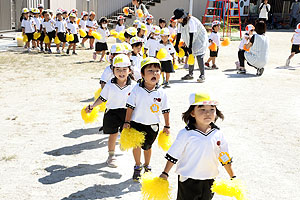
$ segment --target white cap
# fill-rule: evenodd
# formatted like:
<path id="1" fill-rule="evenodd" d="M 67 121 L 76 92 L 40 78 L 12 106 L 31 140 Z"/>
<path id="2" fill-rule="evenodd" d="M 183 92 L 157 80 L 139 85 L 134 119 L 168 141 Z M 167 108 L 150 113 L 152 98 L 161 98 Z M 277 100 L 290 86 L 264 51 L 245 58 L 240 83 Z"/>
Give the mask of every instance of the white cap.
<path id="1" fill-rule="evenodd" d="M 217 101 L 212 99 L 210 95 L 211 94 L 209 94 L 205 92 L 200 92 L 198 93 L 191 93 L 189 97 L 189 101 L 190 105 L 218 105 L 218 102 Z"/>
<path id="2" fill-rule="evenodd" d="M 162 36 L 166 36 L 170 35 L 170 32 L 168 28 L 163 28 L 162 30 L 161 28 L 160 35 Z"/>
<path id="3" fill-rule="evenodd" d="M 118 54 L 120 55 L 115 56 L 113 60 L 113 66 L 116 67 L 127 67 L 131 66 L 131 64 L 130 60 L 128 56 L 124 54 Z"/>
<path id="4" fill-rule="evenodd" d="M 161 30 L 159 26 L 152 26 L 150 31 L 152 32 L 150 33 L 159 34 L 160 34 Z"/>
<path id="5" fill-rule="evenodd" d="M 134 37 L 130 39 L 130 43 L 131 45 L 137 43 L 141 42 L 142 44 L 144 41 L 145 40 L 139 37 Z"/>
<path id="6" fill-rule="evenodd" d="M 213 21 L 212 24 L 212 26 L 220 25 L 222 23 L 219 21 Z"/>

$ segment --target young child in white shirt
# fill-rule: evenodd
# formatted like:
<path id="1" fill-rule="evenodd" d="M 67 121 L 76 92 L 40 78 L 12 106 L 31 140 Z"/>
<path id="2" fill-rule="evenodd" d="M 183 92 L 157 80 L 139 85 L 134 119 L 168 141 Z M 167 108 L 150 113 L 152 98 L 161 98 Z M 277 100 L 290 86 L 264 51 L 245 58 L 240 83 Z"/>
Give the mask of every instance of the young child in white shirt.
<path id="1" fill-rule="evenodd" d="M 89 39 L 90 49 L 94 49 L 94 44 L 95 38 L 91 35 L 91 31 L 96 30 L 98 27 L 96 19 L 95 21 L 95 16 L 96 16 L 95 12 L 91 11 L 89 15 L 89 19 L 88 19 L 86 24 L 87 30 L 87 38 Z"/>
<path id="2" fill-rule="evenodd" d="M 33 16 L 34 16 L 33 18 L 36 24 L 36 32 L 40 33 L 42 28 L 41 25 L 41 19 L 39 15 L 40 13 L 39 9 L 35 8 L 33 10 Z M 36 46 L 38 50 L 40 50 L 39 45 L 40 47 L 40 42 L 39 38 L 35 38 L 37 39 L 32 39 L 36 42 Z"/>
<path id="3" fill-rule="evenodd" d="M 62 12 L 60 11 L 58 11 L 56 15 L 57 20 L 56 21 L 55 27 L 56 31 L 56 35 L 60 41 L 61 43 L 58 44 L 56 44 L 57 49 L 57 53 L 59 54 L 61 53 L 59 49 L 60 45 L 62 42 L 62 52 L 65 53 L 64 49 L 66 44 L 66 32 L 67 24 L 66 20 L 64 20 L 62 16 Z"/>
<path id="4" fill-rule="evenodd" d="M 81 19 L 79 23 L 79 29 L 81 29 L 87 33 L 85 37 L 83 37 L 79 36 L 82 38 L 81 45 L 80 43 L 81 47 L 85 48 L 83 47 L 85 47 L 84 44 L 88 38 L 88 34 L 86 24 L 87 26 L 88 12 L 84 11 L 81 14 Z"/>
<path id="5" fill-rule="evenodd" d="M 146 37 L 148 38 L 150 34 L 152 26 L 153 26 L 153 21 L 154 17 L 153 16 L 149 14 L 148 16 L 147 14 L 146 21 L 147 32 Z"/>
<path id="6" fill-rule="evenodd" d="M 294 56 L 296 54 L 300 53 L 300 22 L 297 26 L 296 30 L 295 28 L 295 33 L 294 33 L 292 38 L 291 40 L 292 44 L 291 53 L 286 62 L 286 66 L 289 66 L 290 65 L 290 61 Z"/>
<path id="7" fill-rule="evenodd" d="M 114 76 L 106 85 L 101 92 L 99 97 L 93 104 L 86 107 L 86 111 L 87 113 L 91 112 L 93 108 L 99 105 L 103 102 L 107 102 L 106 106 L 107 108 L 104 115 L 103 122 L 103 130 L 104 134 L 109 134 L 108 145 L 108 152 L 109 154 L 106 162 L 108 166 L 113 168 L 117 167 L 115 152 L 116 141 L 118 136 L 118 134 L 122 127 L 125 119 L 126 111 L 126 103 L 129 95 L 135 85 L 129 77 L 130 71 L 130 67 L 131 63 L 127 55 L 121 54 L 116 56 L 113 60 L 112 68 Z"/>
<path id="8" fill-rule="evenodd" d="M 130 41 L 130 45 L 132 46 L 132 50 L 130 59 L 132 64 L 132 73 L 135 81 L 139 81 L 142 78 L 141 73 L 141 62 L 143 59 L 143 55 L 142 57 L 141 52 L 143 44 L 143 39 L 142 39 L 138 37 L 132 37 Z"/>
<path id="9" fill-rule="evenodd" d="M 55 25 L 56 21 L 51 18 L 49 13 L 47 12 L 45 13 L 44 14 L 44 21 L 42 23 L 44 31 L 45 37 L 48 36 L 49 38 L 49 43 L 45 43 L 46 49 L 48 49 L 48 53 L 52 53 L 51 49 L 51 45 L 52 41 L 55 37 Z"/>
<path id="10" fill-rule="evenodd" d="M 118 34 L 119 33 L 124 30 L 125 30 L 125 23 L 124 25 L 125 21 L 125 17 L 121 15 L 117 17 L 117 21 L 118 19 L 117 24 L 115 30 Z M 122 43 L 122 41 L 120 39 L 116 38 L 116 42 L 118 43 Z"/>
<path id="11" fill-rule="evenodd" d="M 192 93 L 189 98 L 189 109 L 182 114 L 182 119 L 188 125 L 179 132 L 174 142 L 168 151 L 165 157 L 168 160 L 164 169 L 160 177 L 167 179 L 169 175 L 168 174 L 174 164 L 178 164 L 175 171 L 178 175 L 178 185 L 177 200 L 200 199 L 211 200 L 214 194 L 210 191 L 215 178 L 219 175 L 219 159 L 231 178 L 236 178 L 231 166 L 232 160 L 229 155 L 228 145 L 223 133 L 214 123 L 216 122 L 218 118 L 224 119 L 222 112 L 217 108 L 218 102 L 211 98 L 209 94 L 201 92 L 203 93 Z"/>
<path id="12" fill-rule="evenodd" d="M 159 60 L 151 57 L 146 57 L 141 63 L 141 69 L 142 81 L 133 88 L 127 101 L 127 110 L 124 124 L 123 128 L 133 128 L 141 132 L 145 132 L 145 141 L 142 147 L 133 149 L 133 154 L 135 162 L 133 177 L 133 181 L 138 181 L 141 175 L 142 168 L 147 172 L 151 171 L 150 163 L 152 150 L 151 149 L 159 131 L 160 113 L 162 113 L 164 117 L 165 125 L 163 131 L 168 135 L 170 126 L 169 121 L 169 114 L 170 110 L 167 102 L 167 98 L 166 94 L 163 89 L 159 88 L 158 81 L 159 83 L 160 73 L 161 69 Z M 145 162 L 142 167 L 141 159 L 141 149 L 144 149 L 144 154 Z"/>
<path id="13" fill-rule="evenodd" d="M 36 25 L 35 20 L 31 17 L 29 17 L 29 10 L 27 8 L 23 8 L 22 12 L 24 17 L 24 18 L 21 23 L 22 31 L 23 35 L 27 34 L 26 35 L 28 39 L 25 46 L 28 50 L 29 53 L 31 51 L 30 47 L 30 43 L 33 39 L 33 35 L 35 31 L 36 33 Z M 33 47 L 36 47 L 36 44 L 33 40 Z"/>
<path id="14" fill-rule="evenodd" d="M 106 17 L 102 17 L 99 21 L 98 25 L 99 25 L 97 32 L 101 34 L 101 38 L 100 40 L 96 39 L 95 53 L 94 51 L 93 55 L 93 59 L 96 60 L 98 54 L 102 53 L 101 54 L 100 62 L 105 62 L 104 59 L 105 54 L 108 49 L 107 43 L 107 39 L 110 35 L 110 33 L 107 27 L 107 25 L 108 21 Z"/>
<path id="15" fill-rule="evenodd" d="M 168 28 L 162 28 L 160 34 L 161 39 L 157 47 L 156 51 L 158 54 L 159 50 L 163 48 L 167 50 L 167 55 L 165 58 L 161 59 L 160 58 L 161 66 L 161 70 L 164 80 L 163 84 L 165 88 L 171 87 L 170 86 L 169 80 L 170 78 L 170 74 L 174 72 L 173 65 L 174 62 L 175 64 L 175 49 L 173 45 L 169 40 L 170 33 Z M 166 76 L 163 75 L 167 74 L 166 75 Z"/>
<path id="16" fill-rule="evenodd" d="M 156 50 L 159 43 L 160 33 L 161 29 L 157 26 L 152 26 L 150 33 L 150 34 L 147 41 L 144 46 L 145 54 L 150 57 L 155 57 L 156 55 Z"/>
<path id="17" fill-rule="evenodd" d="M 66 53 L 69 54 L 70 49 L 72 48 L 73 52 L 72 51 L 72 55 L 77 55 L 76 50 L 76 45 L 79 41 L 78 34 L 79 29 L 77 23 L 75 22 L 76 16 L 74 13 L 71 13 L 69 16 L 70 21 L 67 25 L 67 29 L 69 33 L 69 34 L 73 34 L 74 36 L 74 40 L 69 42 L 69 45 Z"/>
<path id="18" fill-rule="evenodd" d="M 218 68 L 215 63 L 216 63 L 216 57 L 217 59 L 220 43 L 220 37 L 219 33 L 218 33 L 220 29 L 220 24 L 222 24 L 218 21 L 213 21 L 212 24 L 212 31 L 209 37 L 209 42 L 212 43 L 212 42 L 216 44 L 217 46 L 217 51 L 214 51 L 210 50 L 210 56 L 205 65 L 208 69 L 218 69 Z M 209 62 L 212 61 L 212 65 L 210 68 Z"/>

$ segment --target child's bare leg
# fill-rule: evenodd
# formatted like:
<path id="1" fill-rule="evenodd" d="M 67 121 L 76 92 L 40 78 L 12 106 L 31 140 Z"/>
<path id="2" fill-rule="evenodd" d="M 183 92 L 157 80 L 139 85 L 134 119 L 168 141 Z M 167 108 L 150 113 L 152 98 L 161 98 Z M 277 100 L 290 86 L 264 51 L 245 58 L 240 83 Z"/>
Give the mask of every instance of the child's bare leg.
<path id="1" fill-rule="evenodd" d="M 73 51 L 75 54 L 76 47 L 76 43 L 73 43 Z"/>
<path id="2" fill-rule="evenodd" d="M 133 150 L 133 154 L 135 162 L 135 165 L 140 166 L 141 164 L 140 160 L 141 156 L 141 149 L 139 146 L 138 148 L 134 148 Z"/>
<path id="3" fill-rule="evenodd" d="M 145 161 L 144 165 L 147 166 L 150 164 L 151 155 L 152 153 L 152 149 L 147 149 L 149 150 L 144 150 L 144 155 Z"/>
<path id="4" fill-rule="evenodd" d="M 59 50 L 60 44 L 56 44 L 57 50 Z"/>
<path id="5" fill-rule="evenodd" d="M 91 38 L 90 41 L 90 48 L 93 48 L 94 41 L 95 40 Z"/>
<path id="6" fill-rule="evenodd" d="M 81 44 L 84 45 L 85 41 L 86 43 L 87 38 L 83 38 Z"/>
<path id="7" fill-rule="evenodd" d="M 62 45 L 62 50 L 64 50 L 66 43 L 64 41 Z"/>
<path id="8" fill-rule="evenodd" d="M 162 78 L 163 76 L 163 81 L 165 81 L 165 79 L 164 72 L 161 72 Z"/>
<path id="9" fill-rule="evenodd" d="M 170 74 L 171 73 L 166 73 L 166 82 L 169 82 Z"/>
<path id="10" fill-rule="evenodd" d="M 105 50 L 101 51 L 102 54 L 101 55 L 100 61 L 102 61 L 105 55 Z"/>
<path id="11" fill-rule="evenodd" d="M 211 61 L 212 59 L 212 64 L 215 65 L 216 57 L 212 57 L 212 58 Z"/>
<path id="12" fill-rule="evenodd" d="M 296 52 L 292 52 L 288 59 L 290 59 L 294 57 L 295 53 Z"/>
<path id="13" fill-rule="evenodd" d="M 109 152 L 114 151 L 115 151 L 116 141 L 117 141 L 118 133 L 113 133 L 115 134 L 111 134 L 109 135 L 108 144 L 108 150 Z"/>
<path id="14" fill-rule="evenodd" d="M 212 57 L 208 57 L 210 58 L 207 60 L 207 62 L 208 64 L 211 60 L 212 62 Z"/>

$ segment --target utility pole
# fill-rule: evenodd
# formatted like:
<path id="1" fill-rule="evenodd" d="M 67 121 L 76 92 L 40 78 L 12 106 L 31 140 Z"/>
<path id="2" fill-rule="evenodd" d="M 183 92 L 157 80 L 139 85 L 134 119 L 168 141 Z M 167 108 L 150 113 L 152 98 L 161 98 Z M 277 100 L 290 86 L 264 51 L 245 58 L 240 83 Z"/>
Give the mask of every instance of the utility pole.
<path id="1" fill-rule="evenodd" d="M 189 9 L 189 14 L 191 14 L 192 16 L 193 8 L 193 0 L 190 0 Z"/>
<path id="2" fill-rule="evenodd" d="M 86 0 L 87 2 L 87 10 L 89 14 L 90 11 L 90 0 Z"/>

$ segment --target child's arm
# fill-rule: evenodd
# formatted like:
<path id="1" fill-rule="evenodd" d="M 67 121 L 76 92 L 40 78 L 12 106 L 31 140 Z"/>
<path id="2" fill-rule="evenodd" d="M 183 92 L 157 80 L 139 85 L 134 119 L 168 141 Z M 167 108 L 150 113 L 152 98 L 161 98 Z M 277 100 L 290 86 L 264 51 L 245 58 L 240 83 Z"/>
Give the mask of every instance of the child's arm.
<path id="1" fill-rule="evenodd" d="M 22 33 L 24 36 L 25 32 L 25 28 L 22 27 Z"/>
<path id="2" fill-rule="evenodd" d="M 125 128 L 130 128 L 130 122 L 133 111 L 134 110 L 128 107 L 126 113 L 125 121 L 123 126 L 123 130 Z"/>
<path id="3" fill-rule="evenodd" d="M 165 133 L 168 135 L 171 133 L 169 131 L 170 127 L 169 116 L 169 112 L 163 114 L 165 121 L 165 125 L 163 131 Z"/>
<path id="4" fill-rule="evenodd" d="M 95 107 L 99 105 L 104 101 L 99 97 L 92 105 L 88 105 L 85 109 L 86 113 L 90 113 L 93 109 Z"/>
<path id="5" fill-rule="evenodd" d="M 173 167 L 174 163 L 173 163 L 169 161 L 167 161 L 166 165 L 164 169 L 164 170 L 160 176 L 162 178 L 167 179 L 169 175 L 168 174 L 172 167 Z"/>
<path id="6" fill-rule="evenodd" d="M 224 167 L 230 177 L 231 178 L 235 178 L 235 175 L 232 168 L 231 163 L 229 164 L 224 165 Z"/>

